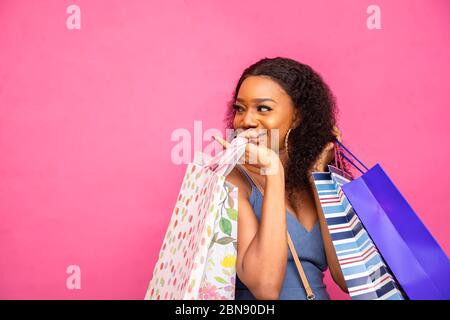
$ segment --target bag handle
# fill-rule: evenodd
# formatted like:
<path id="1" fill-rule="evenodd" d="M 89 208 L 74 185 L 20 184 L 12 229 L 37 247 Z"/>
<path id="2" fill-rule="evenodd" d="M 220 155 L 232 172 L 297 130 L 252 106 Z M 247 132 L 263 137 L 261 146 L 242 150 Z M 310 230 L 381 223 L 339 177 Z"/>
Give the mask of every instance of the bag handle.
<path id="1" fill-rule="evenodd" d="M 214 173 L 225 176 L 229 174 L 239 161 L 245 152 L 245 148 L 248 141 L 248 139 L 240 136 L 238 136 L 229 143 L 227 148 L 221 151 L 211 159 L 207 161 L 207 163 L 203 166 L 210 168 Z"/>
<path id="2" fill-rule="evenodd" d="M 314 300 L 315 296 L 312 290 L 308 281 L 305 273 L 300 261 L 298 257 L 298 255 L 291 238 L 289 232 L 287 232 L 288 245 L 292 254 L 303 285 L 307 294 L 307 299 L 310 300 Z M 264 191 L 260 184 L 254 179 L 251 176 L 246 168 L 242 165 L 238 165 L 238 167 L 242 169 L 253 182 L 259 190 L 264 197 Z"/>
<path id="3" fill-rule="evenodd" d="M 351 151 L 340 142 L 341 141 L 336 140 L 337 145 L 341 147 L 347 152 L 360 164 L 361 164 L 365 171 L 364 171 L 358 166 L 348 157 L 341 151 L 339 151 L 339 154 L 343 157 L 354 167 L 363 174 L 367 171 L 369 170 Z"/>
<path id="4" fill-rule="evenodd" d="M 343 162 L 342 157 L 340 153 L 340 147 L 336 142 L 334 145 L 334 163 L 335 167 L 339 168 L 343 168 Z"/>

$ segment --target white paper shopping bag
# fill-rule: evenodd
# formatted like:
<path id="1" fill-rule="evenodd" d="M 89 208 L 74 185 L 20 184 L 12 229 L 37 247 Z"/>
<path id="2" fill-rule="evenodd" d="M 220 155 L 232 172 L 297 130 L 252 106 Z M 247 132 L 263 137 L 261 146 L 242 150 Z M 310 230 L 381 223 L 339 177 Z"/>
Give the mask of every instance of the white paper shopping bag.
<path id="1" fill-rule="evenodd" d="M 211 300 L 221 299 L 234 300 L 236 272 L 237 220 L 237 188 L 231 184 L 225 181 L 225 177 L 234 167 L 245 151 L 246 138 L 235 138 L 229 148 L 223 151 L 204 165 L 200 159 L 188 165 L 172 216 L 161 248 L 158 260 L 154 268 L 153 274 L 144 299 L 188 299 Z"/>

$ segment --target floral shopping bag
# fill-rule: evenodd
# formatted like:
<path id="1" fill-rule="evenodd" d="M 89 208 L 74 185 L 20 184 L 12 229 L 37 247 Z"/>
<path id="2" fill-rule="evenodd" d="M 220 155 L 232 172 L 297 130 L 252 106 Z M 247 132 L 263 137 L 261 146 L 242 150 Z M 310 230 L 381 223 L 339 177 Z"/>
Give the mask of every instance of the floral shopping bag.
<path id="1" fill-rule="evenodd" d="M 160 251 L 158 260 L 154 268 L 153 275 L 145 295 L 145 300 L 171 299 L 182 300 L 186 299 L 205 300 L 234 300 L 236 272 L 237 226 L 237 188 L 224 180 L 226 175 L 232 170 L 245 151 L 246 139 L 238 137 L 231 142 L 231 146 L 203 164 L 203 159 L 208 157 L 203 154 L 188 165 L 169 225 Z"/>

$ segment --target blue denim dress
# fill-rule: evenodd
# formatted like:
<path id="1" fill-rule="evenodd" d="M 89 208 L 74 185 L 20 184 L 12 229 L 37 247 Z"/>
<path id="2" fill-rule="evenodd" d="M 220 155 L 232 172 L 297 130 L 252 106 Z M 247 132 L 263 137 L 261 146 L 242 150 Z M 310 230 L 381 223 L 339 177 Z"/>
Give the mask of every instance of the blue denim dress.
<path id="1" fill-rule="evenodd" d="M 286 210 L 287 227 L 307 278 L 317 300 L 326 300 L 330 299 L 323 281 L 323 273 L 327 267 L 326 258 L 319 224 L 318 221 L 309 233 L 300 222 L 290 213 Z M 288 258 L 283 285 L 279 298 L 281 300 L 306 300 L 306 293 L 290 250 L 288 248 Z M 260 222 L 263 199 L 263 196 L 246 172 L 238 166 L 239 170 L 244 173 L 252 186 L 251 194 L 249 200 L 257 217 Z M 236 276 L 235 300 L 255 300 L 255 298 L 248 288 Z"/>

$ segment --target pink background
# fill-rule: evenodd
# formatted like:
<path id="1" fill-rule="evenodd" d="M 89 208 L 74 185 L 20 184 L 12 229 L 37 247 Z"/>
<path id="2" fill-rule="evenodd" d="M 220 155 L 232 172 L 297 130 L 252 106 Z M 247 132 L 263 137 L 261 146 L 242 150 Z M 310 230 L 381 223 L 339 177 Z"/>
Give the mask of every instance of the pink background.
<path id="1" fill-rule="evenodd" d="M 340 123 L 345 142 L 369 165 L 381 163 L 446 252 L 450 252 L 448 215 L 450 203 L 447 199 L 448 165 L 450 161 L 449 138 L 450 10 L 450 1 L 244 1 L 84 1 L 0 0 L 0 299 L 143 299 L 178 192 L 185 166 L 171 163 L 171 148 L 177 143 L 170 140 L 172 131 L 180 127 L 193 131 L 194 120 L 203 120 L 203 129 L 221 128 L 225 105 L 243 69 L 263 57 L 287 56 L 309 64 L 323 75 L 335 94 L 341 110 Z M 73 3 L 81 7 L 81 30 L 67 30 L 65 9 Z M 366 28 L 366 8 L 373 3 L 381 7 L 381 31 Z M 66 268 L 73 264 L 81 267 L 81 290 L 66 289 Z M 332 298 L 346 298 L 326 276 Z"/>

